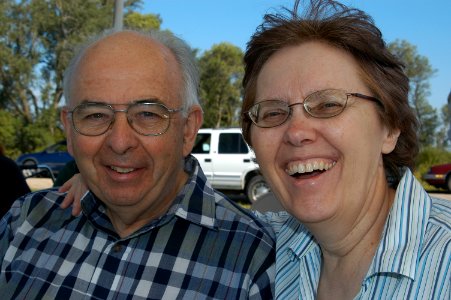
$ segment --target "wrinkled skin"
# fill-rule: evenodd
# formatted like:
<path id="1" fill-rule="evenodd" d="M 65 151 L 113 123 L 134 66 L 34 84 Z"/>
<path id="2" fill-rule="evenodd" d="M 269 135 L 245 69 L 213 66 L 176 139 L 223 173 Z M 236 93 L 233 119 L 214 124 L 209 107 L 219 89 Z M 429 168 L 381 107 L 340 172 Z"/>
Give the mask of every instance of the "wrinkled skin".
<path id="1" fill-rule="evenodd" d="M 184 171 L 184 158 L 190 153 L 202 120 L 201 108 L 193 105 L 185 118 L 180 112 L 172 115 L 167 132 L 159 136 L 143 136 L 134 131 L 128 123 L 125 113 L 116 113 L 115 121 L 107 132 L 99 136 L 84 136 L 74 130 L 67 110 L 62 111 L 61 119 L 65 127 L 69 151 L 75 158 L 84 182 L 91 191 L 106 205 L 108 214 L 115 228 L 122 237 L 128 235 L 165 212 L 187 179 L 187 175 Z M 127 105 L 135 101 L 145 99 L 155 99 L 172 109 L 180 108 L 183 104 L 182 95 L 182 75 L 174 57 L 168 49 L 155 41 L 131 32 L 121 32 L 103 39 L 89 48 L 75 69 L 71 87 L 69 110 L 86 101 L 93 101 L 107 103 L 118 109 L 122 109 Z M 79 204 L 75 205 L 75 213 Z M 80 195 L 77 191 L 74 196 Z"/>

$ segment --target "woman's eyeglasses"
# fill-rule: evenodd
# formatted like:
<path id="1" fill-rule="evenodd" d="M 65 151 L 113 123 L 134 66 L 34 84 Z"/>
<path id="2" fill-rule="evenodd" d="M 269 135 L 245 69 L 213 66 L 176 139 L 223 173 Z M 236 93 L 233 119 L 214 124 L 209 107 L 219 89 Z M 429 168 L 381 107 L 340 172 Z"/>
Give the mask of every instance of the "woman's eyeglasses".
<path id="1" fill-rule="evenodd" d="M 330 118 L 338 115 L 343 112 L 346 107 L 349 97 L 355 97 L 372 101 L 377 103 L 382 106 L 381 101 L 377 98 L 357 93 L 349 93 L 342 90 L 332 89 L 328 89 L 315 92 L 307 96 L 304 101 L 291 104 L 281 100 L 266 100 L 255 104 L 245 113 L 256 126 L 264 128 L 269 128 L 281 125 L 287 121 L 292 114 L 293 106 L 302 105 L 306 113 L 315 118 Z"/>

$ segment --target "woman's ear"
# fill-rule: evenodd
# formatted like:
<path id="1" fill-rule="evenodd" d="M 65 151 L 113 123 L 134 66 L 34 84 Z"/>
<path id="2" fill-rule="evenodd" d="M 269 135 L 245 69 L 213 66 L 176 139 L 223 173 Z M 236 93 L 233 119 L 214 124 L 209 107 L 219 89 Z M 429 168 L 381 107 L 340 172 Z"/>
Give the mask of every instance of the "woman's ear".
<path id="1" fill-rule="evenodd" d="M 396 128 L 397 129 L 389 130 L 391 129 L 386 129 L 386 136 L 383 142 L 382 149 L 382 153 L 384 154 L 388 154 L 392 152 L 395 148 L 397 143 L 398 138 L 400 134 L 400 130 Z"/>

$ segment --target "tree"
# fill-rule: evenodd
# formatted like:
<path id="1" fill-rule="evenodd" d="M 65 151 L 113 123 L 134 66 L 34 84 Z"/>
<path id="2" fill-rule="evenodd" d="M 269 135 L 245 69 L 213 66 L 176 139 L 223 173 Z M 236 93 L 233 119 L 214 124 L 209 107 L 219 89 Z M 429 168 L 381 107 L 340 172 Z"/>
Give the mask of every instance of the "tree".
<path id="1" fill-rule="evenodd" d="M 39 57 L 37 37 L 37 32 L 33 27 L 29 11 L 24 3 L 18 3 L 11 0 L 2 2 L 0 9 L 2 9 L 1 17 L 0 36 L 0 95 L 1 107 L 14 112 L 28 122 L 32 122 L 32 106 L 30 105 L 33 101 L 32 83 L 35 78 L 33 71 L 33 67 L 39 63 Z"/>
<path id="2" fill-rule="evenodd" d="M 135 12 L 130 12 L 124 16 L 124 24 L 126 28 L 141 29 L 141 30 L 150 29 L 159 29 L 162 22 L 162 21 L 159 15 L 147 14 L 142 14 Z"/>
<path id="3" fill-rule="evenodd" d="M 429 78 L 436 72 L 431 66 L 427 57 L 422 56 L 417 53 L 417 48 L 406 41 L 397 40 L 389 45 L 389 49 L 405 64 L 405 71 L 410 80 L 409 100 L 417 115 L 420 125 L 420 132 L 419 137 L 420 143 L 423 147 L 436 144 L 435 135 L 437 129 L 439 125 L 438 116 L 436 111 L 428 102 L 427 98 L 430 94 Z"/>
<path id="4" fill-rule="evenodd" d="M 58 140 L 63 136 L 58 125 L 59 115 L 58 110 L 61 104 L 63 92 L 62 85 L 63 73 L 77 45 L 88 37 L 105 29 L 112 27 L 113 17 L 114 0 L 73 0 L 69 1 L 59 0 L 1 0 L 0 5 L 0 106 L 22 121 L 18 134 L 18 148 L 22 151 L 29 151 L 31 147 L 39 147 Z M 141 29 L 152 28 L 159 28 L 161 20 L 156 14 L 141 15 L 133 11 L 141 4 L 143 0 L 128 0 L 125 4 L 125 15 L 124 22 L 128 27 Z M 46 138 L 36 138 L 44 131 Z"/>
<path id="5" fill-rule="evenodd" d="M 448 103 L 442 106 L 441 111 L 441 122 L 442 126 L 440 128 L 437 133 L 437 146 L 441 148 L 445 148 L 449 146 L 450 144 L 450 136 L 451 130 L 450 126 L 451 122 L 451 116 Z"/>
<path id="6" fill-rule="evenodd" d="M 451 141 L 451 92 L 450 92 L 447 99 L 447 105 L 444 105 L 442 108 L 442 117 L 444 126 L 447 130 L 447 132 L 446 139 L 449 144 Z"/>
<path id="7" fill-rule="evenodd" d="M 199 64 L 201 76 L 200 91 L 200 97 L 204 108 L 205 114 L 204 127 L 214 127 L 212 128 L 237 126 L 239 122 L 238 114 L 241 100 L 241 83 L 244 72 L 244 67 L 242 61 L 243 57 L 243 53 L 240 48 L 228 43 L 221 43 L 214 46 L 200 57 Z"/>

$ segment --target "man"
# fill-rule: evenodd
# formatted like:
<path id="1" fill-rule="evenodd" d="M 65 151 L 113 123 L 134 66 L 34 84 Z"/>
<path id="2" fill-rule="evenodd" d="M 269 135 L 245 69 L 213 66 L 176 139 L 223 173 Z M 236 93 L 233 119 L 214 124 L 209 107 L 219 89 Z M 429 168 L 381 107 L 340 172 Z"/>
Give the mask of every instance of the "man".
<path id="1" fill-rule="evenodd" d="M 272 297 L 275 258 L 273 236 L 256 218 L 229 201 L 211 188 L 197 162 L 190 154 L 202 121 L 202 111 L 197 101 L 198 76 L 191 50 L 185 43 L 168 33 L 152 31 L 149 36 L 131 30 L 107 34 L 88 44 L 70 64 L 65 76 L 65 96 L 68 106 L 60 113 L 67 135 L 68 147 L 89 189 L 82 201 L 83 213 L 77 217 L 71 216 L 71 211 L 59 208 L 65 195 L 52 191 L 38 192 L 16 202 L 0 225 L 0 255 L 3 259 L 1 267 L 0 287 L 3 297 L 23 299 L 78 299 L 86 297 L 100 299 L 268 299 Z"/>

